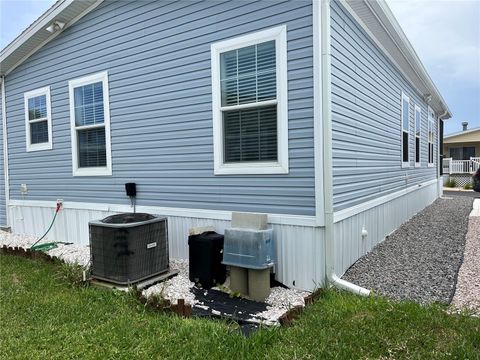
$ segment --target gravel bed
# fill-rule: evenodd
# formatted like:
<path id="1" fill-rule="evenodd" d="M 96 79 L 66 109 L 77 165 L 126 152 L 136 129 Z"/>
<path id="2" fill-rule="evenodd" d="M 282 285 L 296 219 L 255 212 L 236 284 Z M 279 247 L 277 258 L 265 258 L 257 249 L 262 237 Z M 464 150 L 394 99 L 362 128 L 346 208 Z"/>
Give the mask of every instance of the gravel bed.
<path id="1" fill-rule="evenodd" d="M 478 212 L 471 211 L 468 230 L 466 237 L 466 243 L 463 263 L 459 270 L 456 290 L 452 302 L 453 307 L 457 309 L 469 309 L 475 316 L 480 316 L 480 215 L 477 215 Z M 480 210 L 480 200 L 476 200 L 478 207 Z"/>
<path id="2" fill-rule="evenodd" d="M 51 256 L 56 257 L 70 264 L 77 264 L 87 268 L 90 261 L 90 248 L 86 246 L 57 244 L 57 247 L 46 252 Z M 13 234 L 6 232 L 0 231 L 0 247 L 6 245 L 12 247 L 19 247 L 24 249 L 28 249 L 36 242 L 38 238 L 32 235 L 20 234 Z M 40 243 L 50 242 L 45 240 Z"/>
<path id="3" fill-rule="evenodd" d="M 454 197 L 450 199 L 439 199 L 409 220 L 366 255 L 358 260 L 346 273 L 343 278 L 394 300 L 412 300 L 425 304 L 435 302 L 450 303 L 455 289 L 457 273 L 462 261 L 465 245 L 465 237 L 468 226 L 468 217 L 472 207 L 473 198 L 465 197 Z"/>

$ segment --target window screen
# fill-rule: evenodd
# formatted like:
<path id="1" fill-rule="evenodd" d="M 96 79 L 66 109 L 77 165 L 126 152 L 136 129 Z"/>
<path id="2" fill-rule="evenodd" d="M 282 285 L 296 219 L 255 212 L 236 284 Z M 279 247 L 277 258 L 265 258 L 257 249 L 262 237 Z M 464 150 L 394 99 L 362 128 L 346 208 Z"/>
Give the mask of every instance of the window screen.
<path id="1" fill-rule="evenodd" d="M 404 99 L 402 95 L 402 162 L 404 163 L 408 163 L 409 161 L 409 101 L 406 97 Z"/>
<path id="2" fill-rule="evenodd" d="M 275 161 L 277 158 L 277 110 L 276 105 L 258 108 L 225 112 L 223 115 L 224 139 L 224 160 L 226 163 L 246 161 Z"/>
<path id="3" fill-rule="evenodd" d="M 421 153 L 420 155 L 421 148 L 420 143 L 421 139 L 420 134 L 421 136 L 421 112 L 420 108 L 416 107 L 415 112 L 415 161 L 416 163 L 420 163 L 421 157 Z"/>
<path id="4" fill-rule="evenodd" d="M 79 155 L 78 161 L 79 167 L 98 167 L 107 165 L 106 155 L 105 132 L 105 128 L 94 128 L 96 129 L 78 130 L 78 147 Z"/>
<path id="5" fill-rule="evenodd" d="M 74 92 L 75 110 L 75 120 L 76 126 L 80 126 L 97 124 L 105 122 L 104 121 L 103 92 L 102 82 L 99 82 L 75 88 Z"/>
<path id="6" fill-rule="evenodd" d="M 435 116 L 433 112 L 429 111 L 428 128 L 428 160 L 429 164 L 433 164 L 434 162 L 434 144 L 433 146 L 435 135 L 435 129 L 434 131 L 435 123 L 435 119 L 434 121 Z"/>
<path id="7" fill-rule="evenodd" d="M 222 97 L 222 106 L 230 106 L 276 99 L 276 70 L 275 47 L 275 40 L 263 43 L 222 53 L 220 62 L 221 72 L 220 76 Z"/>
<path id="8" fill-rule="evenodd" d="M 46 95 L 39 95 L 41 96 L 32 97 L 28 99 L 28 117 L 30 129 L 30 144 L 40 144 L 49 142 L 48 128 L 48 124 L 47 103 Z"/>
<path id="9" fill-rule="evenodd" d="M 92 167 L 104 167 L 107 165 L 106 150 L 106 143 L 104 121 L 104 105 L 103 86 L 102 82 L 98 82 L 74 88 L 74 100 L 75 122 L 77 134 L 78 148 L 78 164 L 79 168 Z"/>
<path id="10" fill-rule="evenodd" d="M 276 161 L 278 157 L 277 152 L 277 104 L 275 103 L 277 90 L 276 77 L 276 63 L 275 40 L 254 45 L 222 53 L 220 59 L 221 103 L 222 109 L 224 146 L 224 163 L 266 161 Z M 243 109 L 229 108 L 246 104 L 253 105 Z M 274 105 L 261 104 L 262 102 L 274 100 Z"/>

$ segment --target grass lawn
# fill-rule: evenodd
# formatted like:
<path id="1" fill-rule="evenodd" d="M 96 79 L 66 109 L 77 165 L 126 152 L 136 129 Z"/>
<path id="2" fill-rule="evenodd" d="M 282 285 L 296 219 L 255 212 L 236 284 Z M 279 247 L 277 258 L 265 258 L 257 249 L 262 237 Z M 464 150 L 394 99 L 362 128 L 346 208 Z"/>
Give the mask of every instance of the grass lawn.
<path id="1" fill-rule="evenodd" d="M 0 359 L 158 359 L 262 359 L 266 358 L 291 359 L 297 358 L 342 359 L 370 358 L 395 359 L 440 359 L 445 358 L 480 359 L 480 319 L 446 314 L 441 306 L 421 307 L 413 303 L 394 304 L 380 298 L 362 298 L 349 294 L 328 291 L 297 320 L 294 326 L 287 328 L 264 328 L 247 339 L 239 334 L 235 324 L 203 319 L 184 319 L 155 312 L 143 307 L 130 295 L 89 287 L 77 287 L 70 284 L 60 265 L 10 256 L 0 255 Z"/>

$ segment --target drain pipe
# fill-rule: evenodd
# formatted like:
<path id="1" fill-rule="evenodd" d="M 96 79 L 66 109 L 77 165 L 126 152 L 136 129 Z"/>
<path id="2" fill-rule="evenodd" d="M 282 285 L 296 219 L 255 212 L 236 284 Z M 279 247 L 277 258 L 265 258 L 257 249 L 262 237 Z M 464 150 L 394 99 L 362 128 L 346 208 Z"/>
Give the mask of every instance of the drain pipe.
<path id="1" fill-rule="evenodd" d="M 328 284 L 338 288 L 364 296 L 368 296 L 371 292 L 366 289 L 342 279 L 335 274 L 335 241 L 333 199 L 333 166 L 332 143 L 332 123 L 331 100 L 331 69 L 330 20 L 330 0 L 321 0 L 320 18 L 321 28 L 321 72 L 322 94 L 323 151 L 323 179 L 325 226 L 325 253 L 326 275 Z"/>

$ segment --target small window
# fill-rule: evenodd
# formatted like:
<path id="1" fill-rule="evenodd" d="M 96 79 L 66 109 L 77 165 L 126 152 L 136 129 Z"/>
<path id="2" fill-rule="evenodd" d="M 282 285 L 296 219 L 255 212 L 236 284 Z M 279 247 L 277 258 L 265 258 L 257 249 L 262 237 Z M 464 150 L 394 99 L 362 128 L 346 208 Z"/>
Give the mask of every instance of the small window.
<path id="1" fill-rule="evenodd" d="M 26 150 L 27 152 L 52 149 L 52 131 L 51 114 L 50 91 L 50 87 L 46 87 L 40 89 L 28 92 L 24 94 L 26 135 Z"/>
<path id="2" fill-rule="evenodd" d="M 415 166 L 418 167 L 421 165 L 421 108 L 417 105 L 415 105 Z"/>
<path id="3" fill-rule="evenodd" d="M 401 142 L 402 164 L 402 167 L 409 167 L 410 163 L 409 144 L 410 144 L 409 137 L 410 126 L 409 122 L 409 97 L 402 93 L 401 121 L 402 125 Z"/>
<path id="4" fill-rule="evenodd" d="M 428 113 L 428 166 L 433 168 L 434 164 L 434 152 L 435 130 L 435 115 L 433 111 L 429 108 Z"/>
<path id="5" fill-rule="evenodd" d="M 105 72 L 74 80 L 69 81 L 71 128 L 73 173 L 74 176 L 92 176 L 111 175 L 110 125 L 109 117 L 108 74 Z"/>
<path id="6" fill-rule="evenodd" d="M 212 78 L 215 174 L 288 174 L 288 133 L 287 102 L 286 27 L 280 27 L 212 44 Z"/>

